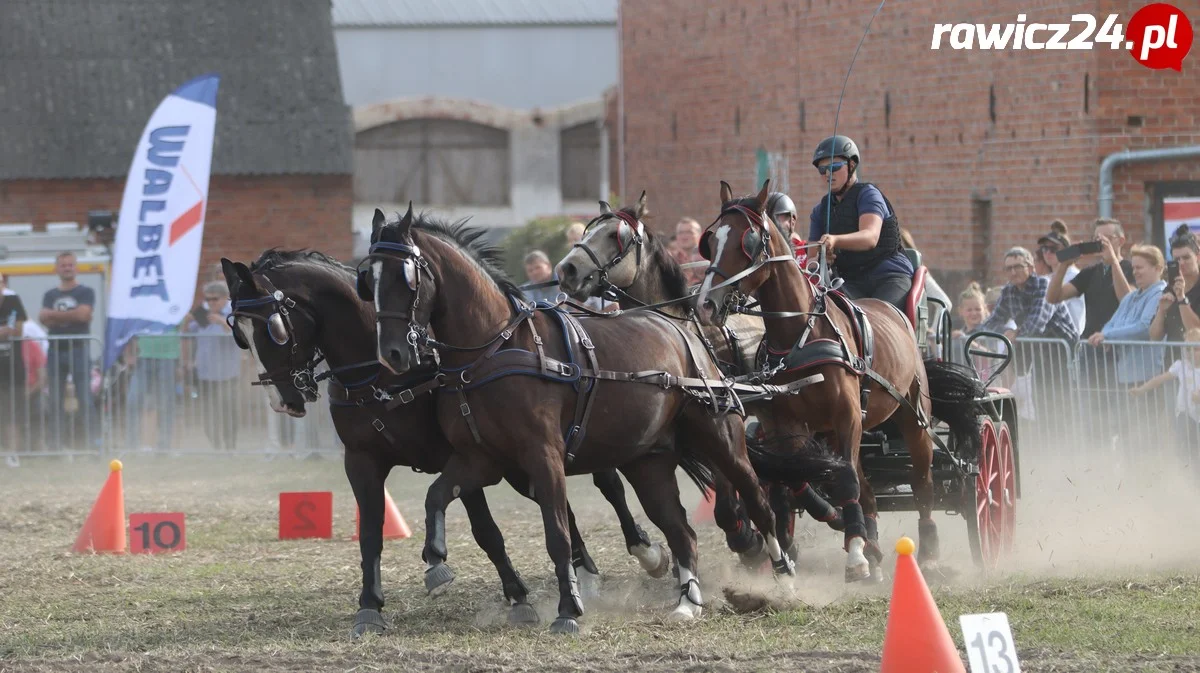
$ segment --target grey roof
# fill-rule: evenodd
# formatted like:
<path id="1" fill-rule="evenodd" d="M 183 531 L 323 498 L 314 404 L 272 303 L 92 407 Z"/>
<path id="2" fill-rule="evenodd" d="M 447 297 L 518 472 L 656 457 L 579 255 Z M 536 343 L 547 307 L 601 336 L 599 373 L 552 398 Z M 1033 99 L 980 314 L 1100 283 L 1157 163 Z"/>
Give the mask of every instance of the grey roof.
<path id="1" fill-rule="evenodd" d="M 408 26 L 519 25 L 575 25 L 584 24 L 615 25 L 617 14 L 617 0 L 333 0 L 333 22 L 336 27 L 366 26 Z"/>
<path id="2" fill-rule="evenodd" d="M 213 174 L 351 174 L 353 141 L 351 115 L 343 99 L 328 0 L 2 0 L 0 10 L 0 179 L 114 177 L 125 175 L 146 122 L 163 98 L 188 80 L 211 71 L 220 74 Z"/>

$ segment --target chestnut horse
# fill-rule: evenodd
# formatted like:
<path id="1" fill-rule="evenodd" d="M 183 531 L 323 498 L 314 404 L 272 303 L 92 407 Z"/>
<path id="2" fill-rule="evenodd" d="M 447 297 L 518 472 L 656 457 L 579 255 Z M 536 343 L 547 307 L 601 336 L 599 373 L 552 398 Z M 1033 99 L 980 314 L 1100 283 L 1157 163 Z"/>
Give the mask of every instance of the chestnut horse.
<path id="1" fill-rule="evenodd" d="M 875 498 L 863 470 L 859 452 L 862 433 L 891 419 L 898 425 L 912 462 L 911 484 L 919 521 L 919 562 L 932 565 L 938 558 L 938 535 L 932 512 L 934 502 L 932 464 L 934 443 L 940 441 L 931 430 L 934 416 L 946 423 L 959 446 L 972 455 L 978 451 L 980 402 L 986 391 L 970 369 L 947 362 L 923 360 L 909 319 L 891 304 L 875 299 L 850 300 L 811 281 L 798 267 L 785 239 L 773 231 L 765 213 L 769 189 L 769 179 L 756 197 L 736 199 L 729 185 L 721 181 L 721 212 L 701 238 L 701 253 L 711 262 L 696 300 L 700 318 L 706 324 L 722 324 L 731 309 L 736 310 L 753 293 L 764 315 L 768 366 L 779 367 L 771 382 L 785 382 L 794 377 L 818 372 L 824 375 L 823 383 L 771 401 L 772 412 L 760 418 L 768 437 L 831 432 L 835 449 L 856 468 L 857 480 L 839 479 L 827 485 L 829 495 L 842 507 L 847 555 L 845 574 L 847 582 L 881 576 Z"/>

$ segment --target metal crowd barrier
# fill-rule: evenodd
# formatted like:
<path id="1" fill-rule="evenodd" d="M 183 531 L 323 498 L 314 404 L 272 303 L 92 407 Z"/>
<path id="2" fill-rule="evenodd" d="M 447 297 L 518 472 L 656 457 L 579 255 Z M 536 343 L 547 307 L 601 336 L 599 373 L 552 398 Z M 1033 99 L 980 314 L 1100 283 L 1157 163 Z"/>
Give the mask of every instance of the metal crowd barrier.
<path id="1" fill-rule="evenodd" d="M 992 385 L 1010 389 L 1017 400 L 1022 433 L 1022 451 L 1053 451 L 1096 462 L 1106 459 L 1118 465 L 1134 461 L 1177 461 L 1179 466 L 1200 473 L 1200 424 L 1188 409 L 1200 408 L 1200 387 L 1192 374 L 1182 380 L 1169 374 L 1171 367 L 1190 367 L 1188 357 L 1200 369 L 1200 344 L 1176 342 L 1105 341 L 1097 348 L 1083 341 L 1074 346 L 1065 340 L 1020 338 L 1015 340 L 1013 363 Z M 952 359 L 966 364 L 969 356 L 986 380 L 994 361 L 966 354 L 961 338 L 953 340 Z"/>
<path id="2" fill-rule="evenodd" d="M 18 340 L 11 343 L 32 366 L 21 378 L 12 359 L 0 357 L 0 456 L 13 465 L 23 457 L 50 456 L 115 455 L 139 452 L 169 454 L 286 454 L 339 453 L 342 448 L 332 424 L 326 395 L 306 406 L 306 417 L 299 419 L 271 411 L 265 387 L 250 386 L 258 371 L 250 355 L 238 349 L 229 336 L 178 334 L 147 348 L 135 338 L 136 358 L 128 355 L 102 377 L 99 371 L 100 343 L 88 337 L 52 337 L 42 340 Z M 36 347 L 44 358 L 25 351 Z"/>

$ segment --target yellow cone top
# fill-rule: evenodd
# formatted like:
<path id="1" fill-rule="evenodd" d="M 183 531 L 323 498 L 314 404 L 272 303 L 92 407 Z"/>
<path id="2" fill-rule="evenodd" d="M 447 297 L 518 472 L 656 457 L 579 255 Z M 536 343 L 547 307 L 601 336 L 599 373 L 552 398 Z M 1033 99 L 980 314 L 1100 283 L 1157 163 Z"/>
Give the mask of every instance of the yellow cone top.
<path id="1" fill-rule="evenodd" d="M 113 459 L 109 464 L 110 470 L 114 472 L 122 470 L 123 466 L 121 460 Z"/>
<path id="2" fill-rule="evenodd" d="M 912 555 L 915 550 L 915 543 L 910 537 L 902 537 L 897 541 L 895 549 L 897 553 L 901 555 Z"/>

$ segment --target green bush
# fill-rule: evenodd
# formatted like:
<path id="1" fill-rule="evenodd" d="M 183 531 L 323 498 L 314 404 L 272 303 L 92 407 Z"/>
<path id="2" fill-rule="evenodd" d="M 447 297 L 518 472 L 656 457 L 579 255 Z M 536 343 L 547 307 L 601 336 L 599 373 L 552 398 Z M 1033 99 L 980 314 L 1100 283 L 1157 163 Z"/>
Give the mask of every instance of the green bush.
<path id="1" fill-rule="evenodd" d="M 563 216 L 537 218 L 523 226 L 515 229 L 503 239 L 501 246 L 505 252 L 506 270 L 514 281 L 521 285 L 525 282 L 524 257 L 528 252 L 537 249 L 546 253 L 553 266 L 565 256 L 568 249 L 565 236 L 566 229 L 576 219 Z"/>

